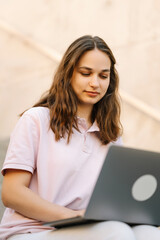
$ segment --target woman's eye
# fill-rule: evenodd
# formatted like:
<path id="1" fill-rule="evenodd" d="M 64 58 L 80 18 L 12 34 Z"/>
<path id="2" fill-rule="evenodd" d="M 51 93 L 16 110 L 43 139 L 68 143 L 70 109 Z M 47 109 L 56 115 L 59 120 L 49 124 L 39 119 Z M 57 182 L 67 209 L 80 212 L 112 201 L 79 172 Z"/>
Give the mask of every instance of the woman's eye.
<path id="1" fill-rule="evenodd" d="M 90 73 L 82 73 L 82 72 L 80 73 L 84 76 L 90 76 Z"/>
<path id="2" fill-rule="evenodd" d="M 107 79 L 108 77 L 108 75 L 101 75 L 100 77 L 104 79 Z"/>

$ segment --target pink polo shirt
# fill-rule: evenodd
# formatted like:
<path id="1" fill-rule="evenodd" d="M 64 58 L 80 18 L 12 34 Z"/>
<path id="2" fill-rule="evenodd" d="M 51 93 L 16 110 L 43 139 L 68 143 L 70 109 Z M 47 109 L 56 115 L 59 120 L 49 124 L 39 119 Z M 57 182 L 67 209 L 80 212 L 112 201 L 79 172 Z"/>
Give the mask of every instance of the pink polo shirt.
<path id="1" fill-rule="evenodd" d="M 49 113 L 49 109 L 44 107 L 35 107 L 25 112 L 18 122 L 12 134 L 6 157 L 2 170 L 2 175 L 5 169 L 19 169 L 28 171 L 33 174 L 30 185 L 30 188 L 41 197 L 49 201 L 69 208 L 77 210 L 86 208 L 95 183 L 99 173 L 109 146 L 110 145 L 102 145 L 98 137 L 99 128 L 95 122 L 88 130 L 84 119 L 78 118 L 78 124 L 80 132 L 73 128 L 73 133 L 69 144 L 67 144 L 67 140 L 63 138 L 59 141 L 55 141 L 54 133 L 49 127 L 49 122 L 50 118 Z M 42 225 L 42 222 L 27 218 L 16 212 L 12 209 L 7 208 L 4 213 L 0 227 L 0 239 L 5 239 L 12 235 L 20 233 L 36 232 L 43 231 L 50 228 Z M 121 140 L 119 139 L 113 144 L 121 144 Z"/>

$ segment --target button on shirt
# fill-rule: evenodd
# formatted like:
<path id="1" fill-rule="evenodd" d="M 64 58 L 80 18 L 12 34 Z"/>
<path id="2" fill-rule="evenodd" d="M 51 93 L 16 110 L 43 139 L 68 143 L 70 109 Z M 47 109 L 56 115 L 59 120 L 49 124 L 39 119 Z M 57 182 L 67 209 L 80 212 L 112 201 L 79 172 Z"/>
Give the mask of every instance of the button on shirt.
<path id="1" fill-rule="evenodd" d="M 2 171 L 2 175 L 6 169 L 19 169 L 28 171 L 33 174 L 31 180 L 30 189 L 36 193 L 42 198 L 53 203 L 57 204 L 76 210 L 85 209 L 87 205 L 108 149 L 109 145 L 103 145 L 99 139 L 98 136 L 99 129 L 96 122 L 88 129 L 85 119 L 78 118 L 78 126 L 80 131 L 74 129 L 69 144 L 67 144 L 67 138 L 62 138 L 58 141 L 55 141 L 55 137 L 53 132 L 49 127 L 50 116 L 49 113 L 49 109 L 44 107 L 35 107 L 25 112 L 18 122 L 11 136 L 10 142 Z M 0 239 L 5 239 L 13 234 L 42 231 L 50 228 L 43 225 L 39 221 L 27 218 L 11 209 L 7 208 L 5 211 L 0 227 Z M 119 140 L 113 144 L 120 144 L 120 138 Z"/>

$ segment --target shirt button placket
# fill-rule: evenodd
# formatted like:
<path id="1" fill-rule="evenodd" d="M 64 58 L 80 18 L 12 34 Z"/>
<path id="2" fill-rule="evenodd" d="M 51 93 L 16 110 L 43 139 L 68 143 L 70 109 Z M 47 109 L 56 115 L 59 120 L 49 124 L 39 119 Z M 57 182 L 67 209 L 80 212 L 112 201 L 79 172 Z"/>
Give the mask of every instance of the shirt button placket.
<path id="1" fill-rule="evenodd" d="M 87 138 L 87 134 L 86 131 L 83 135 L 83 151 L 86 153 L 90 152 L 88 151 L 89 149 L 88 150 Z"/>

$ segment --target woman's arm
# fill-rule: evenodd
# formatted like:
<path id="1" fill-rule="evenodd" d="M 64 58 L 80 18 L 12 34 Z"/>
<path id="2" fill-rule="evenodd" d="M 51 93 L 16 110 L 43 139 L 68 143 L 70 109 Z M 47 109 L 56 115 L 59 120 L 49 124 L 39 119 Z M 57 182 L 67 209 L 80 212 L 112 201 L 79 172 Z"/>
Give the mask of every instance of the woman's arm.
<path id="1" fill-rule="evenodd" d="M 2 200 L 5 206 L 13 209 L 19 213 L 27 217 L 42 221 L 51 221 L 58 220 L 71 217 L 80 216 L 84 214 L 84 210 L 75 211 L 49 202 L 45 200 L 38 196 L 38 195 L 28 188 L 29 186 L 32 175 L 31 173 L 27 171 L 19 170 L 8 169 L 5 173 L 2 186 Z"/>

